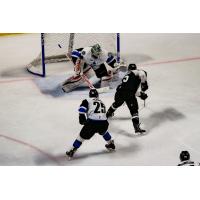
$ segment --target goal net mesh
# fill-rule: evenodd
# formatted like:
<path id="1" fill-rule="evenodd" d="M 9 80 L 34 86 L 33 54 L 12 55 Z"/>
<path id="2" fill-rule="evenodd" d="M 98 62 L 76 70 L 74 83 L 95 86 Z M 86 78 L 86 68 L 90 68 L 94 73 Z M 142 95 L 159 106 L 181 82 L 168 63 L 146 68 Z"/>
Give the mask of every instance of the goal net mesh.
<path id="1" fill-rule="evenodd" d="M 106 50 L 115 54 L 117 51 L 117 34 L 115 33 L 74 33 L 46 33 L 42 35 L 43 52 L 42 54 L 42 50 L 37 57 L 30 63 L 27 66 L 28 71 L 34 74 L 39 75 L 44 75 L 44 70 L 48 72 L 48 67 L 46 70 L 45 64 L 49 63 L 53 63 L 67 61 L 69 60 L 67 56 L 66 55 L 71 53 L 71 51 L 75 49 L 93 45 L 97 43 L 101 45 L 102 48 L 106 49 Z"/>

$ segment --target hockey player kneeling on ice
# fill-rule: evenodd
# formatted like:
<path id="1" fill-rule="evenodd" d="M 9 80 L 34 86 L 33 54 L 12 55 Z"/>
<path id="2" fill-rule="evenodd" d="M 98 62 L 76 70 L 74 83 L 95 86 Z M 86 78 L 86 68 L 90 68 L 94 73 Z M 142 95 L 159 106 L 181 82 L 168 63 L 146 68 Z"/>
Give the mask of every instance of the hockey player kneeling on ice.
<path id="1" fill-rule="evenodd" d="M 108 128 L 109 124 L 107 120 L 106 113 L 106 108 L 104 104 L 99 98 L 99 97 L 98 93 L 96 89 L 91 89 L 89 93 L 89 99 L 87 99 L 83 100 L 79 108 L 79 124 L 84 125 L 80 132 L 80 133 L 76 140 L 74 141 L 73 146 L 71 150 L 66 152 L 66 154 L 69 158 L 73 157 L 74 154 L 77 150 L 82 144 L 84 140 L 88 140 L 93 137 L 94 133 L 99 133 L 107 143 L 105 146 L 108 150 L 115 150 L 115 146 L 114 141 L 108 131 Z"/>
<path id="2" fill-rule="evenodd" d="M 72 52 L 70 56 L 74 66 L 75 75 L 69 78 L 63 83 L 62 88 L 64 92 L 69 92 L 77 87 L 83 83 L 84 83 L 84 81 L 81 76 L 81 74 L 82 74 L 86 75 L 89 79 L 92 75 L 91 70 L 92 68 L 96 76 L 100 79 L 101 83 L 101 87 L 107 87 L 113 76 L 113 74 L 116 74 L 118 70 L 118 65 L 112 53 L 108 53 L 106 50 L 102 49 L 100 45 L 96 44 L 91 47 L 80 48 L 73 51 Z M 112 71 L 111 70 L 107 70 L 105 63 L 106 63 L 111 67 Z"/>
<path id="3" fill-rule="evenodd" d="M 190 153 L 187 151 L 182 151 L 180 154 L 179 158 L 180 158 L 181 163 L 178 164 L 178 166 L 199 166 L 200 164 L 198 163 L 196 163 L 190 160 Z"/>
<path id="4" fill-rule="evenodd" d="M 139 118 L 138 111 L 138 104 L 136 96 L 140 97 L 143 101 L 144 100 L 148 97 L 146 93 L 145 92 L 148 88 L 147 78 L 147 74 L 145 71 L 137 69 L 137 66 L 134 64 L 129 64 L 127 74 L 123 77 L 122 82 L 117 88 L 116 91 L 114 99 L 115 100 L 113 104 L 110 107 L 107 112 L 107 116 L 108 118 L 113 116 L 114 115 L 114 111 L 119 107 L 125 102 L 127 105 L 131 114 L 132 118 L 133 125 L 135 130 L 135 133 L 141 133 L 146 132 L 146 131 L 140 128 Z M 141 86 L 141 90 L 139 93 L 138 89 L 140 85 Z"/>

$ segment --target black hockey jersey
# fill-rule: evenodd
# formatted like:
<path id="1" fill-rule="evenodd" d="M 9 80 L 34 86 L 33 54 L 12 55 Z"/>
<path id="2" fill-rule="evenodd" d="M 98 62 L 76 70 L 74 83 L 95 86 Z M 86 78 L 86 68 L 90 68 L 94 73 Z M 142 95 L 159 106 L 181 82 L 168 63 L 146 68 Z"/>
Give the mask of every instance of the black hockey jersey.
<path id="1" fill-rule="evenodd" d="M 136 93 L 136 91 L 137 91 L 139 87 L 141 82 L 145 82 L 146 80 L 146 75 L 144 71 L 140 70 L 132 70 L 134 71 L 130 71 L 123 77 L 122 82 L 118 87 L 117 90 L 123 90 L 128 91 L 132 93 Z"/>

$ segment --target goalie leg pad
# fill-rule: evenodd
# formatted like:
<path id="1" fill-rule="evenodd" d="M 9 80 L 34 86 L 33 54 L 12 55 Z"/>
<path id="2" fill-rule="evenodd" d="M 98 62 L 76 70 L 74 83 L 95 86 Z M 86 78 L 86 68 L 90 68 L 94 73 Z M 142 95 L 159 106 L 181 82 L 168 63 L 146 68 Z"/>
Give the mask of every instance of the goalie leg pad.
<path id="1" fill-rule="evenodd" d="M 109 87 L 110 85 L 111 79 L 112 81 L 112 76 L 105 76 L 101 78 L 101 87 L 100 85 L 101 88 L 105 87 Z"/>
<path id="2" fill-rule="evenodd" d="M 84 82 L 81 77 L 82 76 L 73 76 L 69 78 L 62 84 L 62 90 L 65 92 L 69 92 L 74 89 L 80 85 Z"/>
<path id="3" fill-rule="evenodd" d="M 69 92 L 76 88 L 85 82 L 80 75 L 76 76 L 72 76 L 65 81 L 63 82 L 62 86 L 62 90 L 67 93 L 68 92 Z M 84 74 L 89 78 L 90 78 L 94 75 L 93 74 L 89 72 L 92 71 L 91 68 L 88 68 L 85 72 L 84 70 Z"/>

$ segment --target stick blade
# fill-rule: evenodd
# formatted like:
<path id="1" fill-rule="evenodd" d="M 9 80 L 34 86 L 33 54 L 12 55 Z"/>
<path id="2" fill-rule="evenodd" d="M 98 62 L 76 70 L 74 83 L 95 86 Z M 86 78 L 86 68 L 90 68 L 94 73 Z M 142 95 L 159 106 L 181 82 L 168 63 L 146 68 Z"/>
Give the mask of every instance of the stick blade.
<path id="1" fill-rule="evenodd" d="M 109 86 L 105 87 L 104 87 L 96 89 L 98 92 L 99 93 L 105 93 L 109 91 L 110 90 Z"/>

